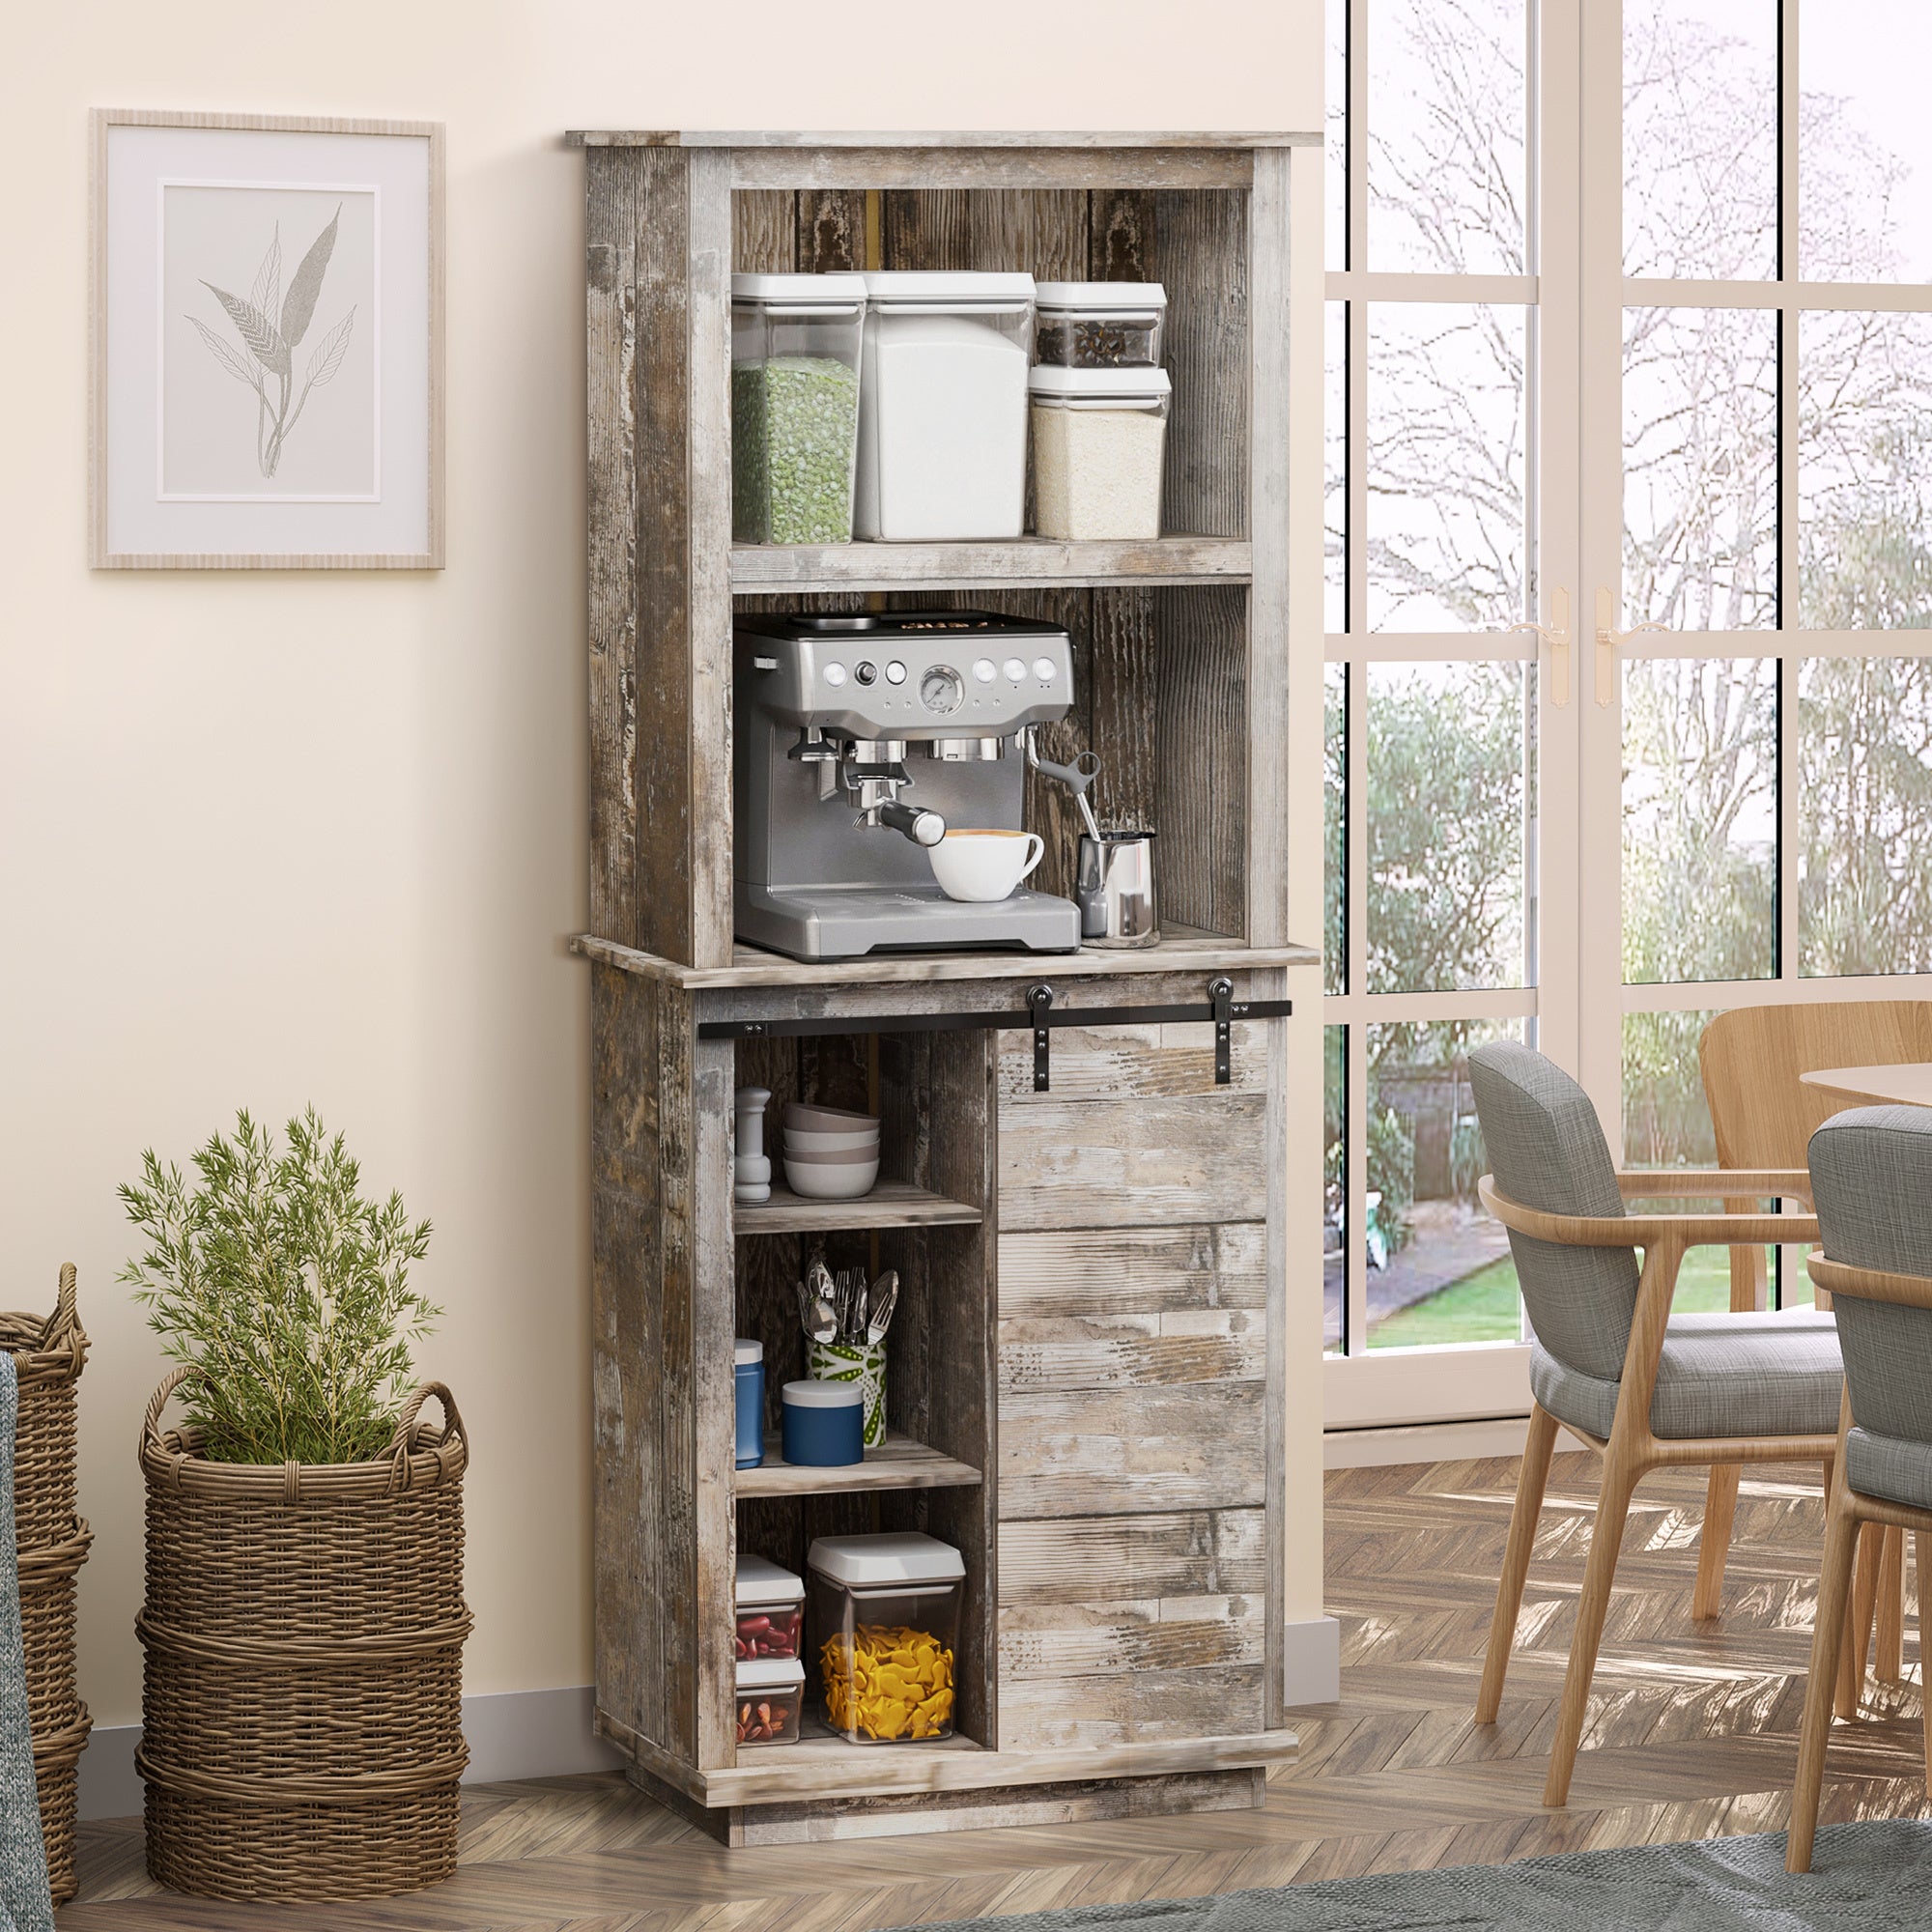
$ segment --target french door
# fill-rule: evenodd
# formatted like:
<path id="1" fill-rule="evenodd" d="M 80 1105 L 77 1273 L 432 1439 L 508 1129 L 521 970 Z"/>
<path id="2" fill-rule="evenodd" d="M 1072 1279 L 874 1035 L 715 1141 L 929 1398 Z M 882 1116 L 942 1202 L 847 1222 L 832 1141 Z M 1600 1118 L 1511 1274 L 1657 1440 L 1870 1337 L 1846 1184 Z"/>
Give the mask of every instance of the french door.
<path id="1" fill-rule="evenodd" d="M 1932 995 L 1932 134 L 1911 80 L 1932 53 L 1932 11 L 1914 0 L 1329 0 L 1328 817 L 1329 821 L 1327 1418 L 1331 1427 L 1522 1412 L 1527 1351 L 1507 1243 L 1472 1197 L 1483 1157 L 1465 1075 L 1468 1050 L 1502 1035 L 1527 1039 L 1578 1074 L 1631 1164 L 1695 1165 L 1713 1157 L 1695 1040 L 1711 1012 L 1762 1000 Z M 1688 1273 L 1686 1304 L 1724 1305 L 1726 1264 L 1714 1253 Z M 1785 1298 L 1808 1296 L 1801 1268 L 1783 1269 Z"/>

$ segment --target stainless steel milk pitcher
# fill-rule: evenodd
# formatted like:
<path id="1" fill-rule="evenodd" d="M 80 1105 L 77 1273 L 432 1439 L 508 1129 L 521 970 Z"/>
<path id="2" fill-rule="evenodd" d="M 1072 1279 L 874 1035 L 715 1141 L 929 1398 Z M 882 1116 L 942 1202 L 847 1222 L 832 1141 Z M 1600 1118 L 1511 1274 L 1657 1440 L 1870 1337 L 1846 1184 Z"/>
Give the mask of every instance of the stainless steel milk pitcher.
<path id="1" fill-rule="evenodd" d="M 1082 945 L 1100 947 L 1142 947 L 1153 945 L 1159 937 L 1153 877 L 1153 833 L 1134 830 L 1099 830 L 1096 835 L 1083 834 L 1079 839 L 1075 898 L 1080 910 Z"/>

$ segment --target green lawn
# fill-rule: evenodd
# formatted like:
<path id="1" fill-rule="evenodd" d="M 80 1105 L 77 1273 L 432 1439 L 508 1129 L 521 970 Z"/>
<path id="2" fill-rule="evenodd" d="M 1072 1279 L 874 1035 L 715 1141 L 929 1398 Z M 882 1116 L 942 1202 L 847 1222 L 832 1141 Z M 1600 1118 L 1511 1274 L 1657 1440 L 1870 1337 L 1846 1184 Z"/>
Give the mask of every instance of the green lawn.
<path id="1" fill-rule="evenodd" d="M 1399 1348 L 1488 1341 L 1512 1341 L 1518 1337 L 1518 1287 L 1514 1262 L 1506 1257 L 1382 1320 L 1371 1332 L 1371 1349 Z M 1692 1249 L 1681 1268 L 1674 1306 L 1678 1312 L 1719 1311 L 1729 1308 L 1728 1255 L 1719 1248 Z M 1798 1290 L 1798 1298 L 1808 1304 L 1811 1289 L 1807 1280 Z"/>

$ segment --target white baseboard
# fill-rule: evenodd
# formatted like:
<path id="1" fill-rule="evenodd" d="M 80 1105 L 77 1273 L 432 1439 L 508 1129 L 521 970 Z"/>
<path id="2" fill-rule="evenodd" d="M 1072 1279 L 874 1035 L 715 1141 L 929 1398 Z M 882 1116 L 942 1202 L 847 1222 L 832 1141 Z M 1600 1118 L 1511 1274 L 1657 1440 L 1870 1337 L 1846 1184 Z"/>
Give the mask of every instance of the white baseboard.
<path id="1" fill-rule="evenodd" d="M 1284 1633 L 1285 1703 L 1292 1708 L 1336 1702 L 1340 1696 L 1340 1632 L 1338 1620 L 1330 1615 L 1286 1625 Z"/>
<path id="2" fill-rule="evenodd" d="M 1324 1435 L 1324 1468 L 1329 1470 L 1521 1455 L 1526 1437 L 1527 1414 L 1471 1421 L 1328 1431 Z M 1558 1452 L 1590 1446 L 1563 1431 L 1558 1437 Z"/>
<path id="3" fill-rule="evenodd" d="M 592 1734 L 593 1688 L 584 1686 L 464 1698 L 463 1726 L 470 1756 L 464 1783 L 564 1776 L 617 1768 L 623 1761 L 613 1749 Z M 143 1809 L 143 1788 L 133 1765 L 140 1725 L 96 1727 L 79 1763 L 79 1816 L 85 1820 L 134 1815 Z"/>

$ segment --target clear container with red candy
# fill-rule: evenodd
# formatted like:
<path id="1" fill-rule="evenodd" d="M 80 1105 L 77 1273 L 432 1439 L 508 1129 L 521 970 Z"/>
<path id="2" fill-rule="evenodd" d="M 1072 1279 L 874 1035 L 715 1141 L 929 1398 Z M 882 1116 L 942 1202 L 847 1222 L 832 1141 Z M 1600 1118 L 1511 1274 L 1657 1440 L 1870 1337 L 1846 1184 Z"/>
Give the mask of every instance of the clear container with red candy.
<path id="1" fill-rule="evenodd" d="M 801 1657 L 805 1588 L 803 1579 L 773 1561 L 743 1552 L 738 1556 L 735 1600 L 734 1658 L 739 1664 L 765 1660 L 795 1660 Z"/>
<path id="2" fill-rule="evenodd" d="M 734 1706 L 736 1743 L 742 1747 L 794 1743 L 798 1741 L 805 1682 L 804 1664 L 795 1659 L 766 1659 L 738 1663 L 735 1670 Z"/>

